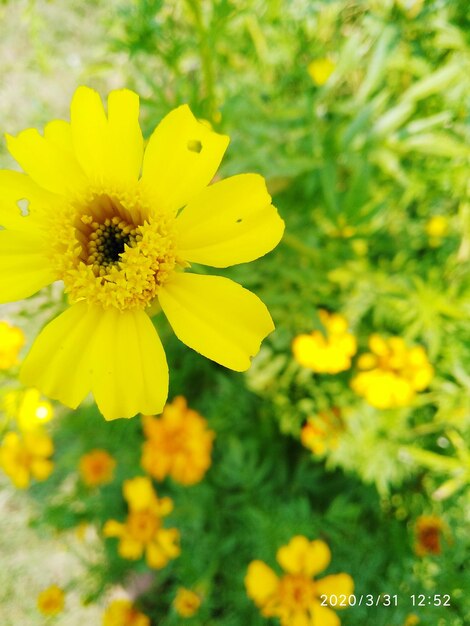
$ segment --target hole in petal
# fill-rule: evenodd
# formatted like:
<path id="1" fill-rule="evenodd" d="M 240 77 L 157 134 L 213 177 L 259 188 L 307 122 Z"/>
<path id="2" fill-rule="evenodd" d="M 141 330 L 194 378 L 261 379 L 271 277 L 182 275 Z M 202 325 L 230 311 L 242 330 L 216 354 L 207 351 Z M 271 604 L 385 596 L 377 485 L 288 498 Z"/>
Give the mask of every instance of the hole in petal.
<path id="1" fill-rule="evenodd" d="M 195 153 L 199 154 L 202 150 L 202 145 L 201 141 L 197 140 L 189 140 L 187 146 L 189 151 L 195 152 Z"/>
<path id="2" fill-rule="evenodd" d="M 26 216 L 29 215 L 29 200 L 27 199 L 22 199 L 18 201 L 17 200 L 17 205 L 19 208 L 22 216 Z"/>

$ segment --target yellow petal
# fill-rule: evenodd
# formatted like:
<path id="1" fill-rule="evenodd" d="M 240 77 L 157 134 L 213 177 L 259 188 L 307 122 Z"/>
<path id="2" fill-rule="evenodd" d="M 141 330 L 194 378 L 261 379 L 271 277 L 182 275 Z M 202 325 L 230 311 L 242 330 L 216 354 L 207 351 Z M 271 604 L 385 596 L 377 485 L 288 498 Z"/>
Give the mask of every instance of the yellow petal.
<path id="1" fill-rule="evenodd" d="M 147 315 L 142 311 L 132 311 L 120 312 L 114 309 L 106 310 L 79 301 L 47 325 L 37 338 L 23 364 L 20 376 L 24 384 L 40 389 L 47 396 L 56 399 L 74 409 L 91 389 L 99 408 L 105 418 L 130 417 L 139 412 L 154 414 L 161 412 L 167 397 L 168 387 L 168 370 L 164 353 L 158 335 Z"/>
<path id="2" fill-rule="evenodd" d="M 40 480 L 40 481 L 45 480 L 49 477 L 53 470 L 54 465 L 51 461 L 42 459 L 38 460 L 32 462 L 31 468 L 31 472 L 35 479 Z"/>
<path id="3" fill-rule="evenodd" d="M 330 609 L 321 605 L 320 602 L 314 601 L 310 607 L 313 617 L 312 621 L 312 625 L 317 626 L 340 626 L 340 620 L 336 614 Z"/>
<path id="4" fill-rule="evenodd" d="M 139 178 L 142 165 L 143 153 L 143 139 L 139 123 L 139 96 L 128 89 L 122 89 L 111 92 L 108 97 L 108 118 L 109 140 L 107 152 L 107 166 L 110 176 L 119 181 L 134 182 Z"/>
<path id="5" fill-rule="evenodd" d="M 179 251 L 182 257 L 188 261 L 210 265 L 216 267 L 224 267 L 253 260 L 272 250 L 279 242 L 284 231 L 284 223 L 273 206 L 263 178 L 255 174 L 244 174 L 226 179 L 204 189 L 197 197 L 190 201 L 177 219 L 179 238 Z"/>
<path id="6" fill-rule="evenodd" d="M 320 580 L 316 581 L 316 592 L 318 597 L 324 594 L 328 596 L 333 595 L 337 596 L 342 595 L 350 596 L 354 592 L 354 583 L 352 577 L 344 573 L 333 575 L 327 576 Z M 345 607 L 336 606 L 335 609 L 346 608 Z"/>
<path id="7" fill-rule="evenodd" d="M 45 126 L 44 133 L 45 139 L 59 148 L 63 151 L 73 155 L 73 144 L 71 127 L 69 123 L 63 120 L 53 120 Z"/>
<path id="8" fill-rule="evenodd" d="M 52 283 L 56 278 L 47 256 L 47 244 L 42 233 L 23 230 L 1 230 L 0 235 L 0 303 L 13 302 L 30 296 L 45 286 Z M 30 218 L 21 218 L 25 220 Z"/>
<path id="9" fill-rule="evenodd" d="M 125 480 L 123 484 L 123 495 L 128 504 L 129 509 L 133 511 L 140 511 L 151 508 L 154 504 L 156 500 L 155 492 L 150 478 L 146 477 L 136 477 L 132 479 Z"/>
<path id="10" fill-rule="evenodd" d="M 122 537 L 119 543 L 118 548 L 118 552 L 121 557 L 127 559 L 135 560 L 139 559 L 142 555 L 144 550 L 144 546 L 141 542 L 136 540 L 129 537 Z"/>
<path id="11" fill-rule="evenodd" d="M 157 539 L 163 551 L 171 558 L 176 558 L 180 553 L 180 534 L 178 530 L 174 528 L 166 529 L 161 528 L 158 532 Z"/>
<path id="12" fill-rule="evenodd" d="M 103 528 L 103 535 L 106 537 L 119 537 L 122 535 L 124 528 L 123 524 L 115 520 L 107 520 Z"/>
<path id="13" fill-rule="evenodd" d="M 175 211 L 183 206 L 210 183 L 219 166 L 229 142 L 229 137 L 213 132 L 205 125 L 197 121 L 186 104 L 169 113 L 160 123 L 151 136 L 146 149 L 143 162 L 142 185 L 152 194 L 159 210 Z"/>
<path id="14" fill-rule="evenodd" d="M 169 374 L 165 354 L 157 332 L 147 314 L 141 310 L 119 312 L 116 308 L 100 312 L 94 348 L 92 390 L 97 404 L 104 417 L 109 420 L 121 417 L 131 417 L 138 413 L 157 414 L 162 411 L 168 395 Z"/>
<path id="15" fill-rule="evenodd" d="M 294 536 L 286 546 L 282 546 L 278 551 L 276 557 L 278 562 L 285 571 L 292 574 L 304 574 L 308 576 L 312 576 L 326 568 L 330 562 L 331 554 L 327 544 L 320 540 L 309 542 L 307 538 L 302 536 Z"/>
<path id="16" fill-rule="evenodd" d="M 86 175 L 95 182 L 99 182 L 103 180 L 106 164 L 107 122 L 100 96 L 97 92 L 87 87 L 81 86 L 75 91 L 71 105 L 71 124 L 74 149 L 77 159 Z"/>
<path id="17" fill-rule="evenodd" d="M 81 302 L 74 305 L 49 323 L 40 333 L 23 363 L 20 373 L 20 380 L 27 386 L 37 388 L 48 397 L 53 398 L 72 408 L 76 408 L 81 401 L 91 389 L 92 370 L 93 364 L 90 358 L 90 350 L 97 322 L 95 309 L 89 308 L 85 302 Z"/>
<path id="18" fill-rule="evenodd" d="M 252 598 L 258 605 L 263 605 L 276 591 L 279 585 L 279 580 L 273 570 L 263 562 L 258 559 L 250 563 L 245 579 L 245 584 L 248 596 Z"/>
<path id="19" fill-rule="evenodd" d="M 259 352 L 261 342 L 274 328 L 272 320 L 266 307 L 257 296 L 228 279 L 214 276 L 203 276 L 185 273 L 175 273 L 159 292 L 159 302 L 175 333 L 181 341 L 196 351 L 218 363 L 236 371 L 243 371 L 249 369 L 251 362 L 250 358 Z"/>
<path id="20" fill-rule="evenodd" d="M 80 189 L 84 183 L 83 173 L 74 156 L 70 153 L 63 150 L 60 146 L 44 137 L 35 129 L 26 129 L 16 137 L 7 135 L 7 143 L 9 151 L 27 174 L 40 186 L 51 192 L 63 195 L 67 195 Z"/>
<path id="21" fill-rule="evenodd" d="M 146 550 L 146 560 L 149 567 L 156 569 L 160 569 L 164 567 L 169 561 L 169 557 L 162 549 L 157 543 L 152 542 L 147 545 Z"/>

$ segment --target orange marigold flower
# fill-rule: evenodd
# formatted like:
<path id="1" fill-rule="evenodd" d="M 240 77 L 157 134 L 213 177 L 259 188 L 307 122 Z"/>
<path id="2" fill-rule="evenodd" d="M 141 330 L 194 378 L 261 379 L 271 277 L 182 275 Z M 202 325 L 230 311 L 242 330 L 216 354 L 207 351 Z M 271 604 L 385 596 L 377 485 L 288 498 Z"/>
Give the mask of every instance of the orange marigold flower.
<path id="1" fill-rule="evenodd" d="M 38 430 L 31 432 L 27 432 L 21 435 L 15 432 L 9 432 L 5 436 L 0 447 L 0 466 L 9 477 L 17 488 L 27 488 L 32 478 L 42 481 L 47 479 L 53 470 L 53 464 L 50 458 L 54 450 L 52 439 L 42 430 Z"/>
<path id="2" fill-rule="evenodd" d="M 40 612 L 47 616 L 55 615 L 63 611 L 65 600 L 65 595 L 62 589 L 56 585 L 52 585 L 39 594 L 37 600 L 37 606 Z"/>
<path id="3" fill-rule="evenodd" d="M 6 321 L 1 320 L 0 323 L 0 370 L 5 370 L 12 367 L 18 363 L 18 356 L 19 352 L 25 343 L 25 338 L 21 329 L 15 326 L 11 325 Z"/>
<path id="4" fill-rule="evenodd" d="M 185 588 L 178 588 L 176 596 L 173 602 L 173 605 L 178 615 L 184 618 L 189 618 L 196 614 L 201 604 L 201 599 L 199 595 L 193 591 Z"/>
<path id="5" fill-rule="evenodd" d="M 442 519 L 436 516 L 431 515 L 429 516 L 421 516 L 417 519 L 415 528 L 416 538 L 415 551 L 418 556 L 433 555 L 439 555 L 441 552 L 441 536 L 444 526 Z"/>
<path id="6" fill-rule="evenodd" d="M 351 365 L 351 357 L 356 353 L 357 347 L 356 339 L 352 333 L 348 331 L 348 322 L 342 315 L 335 313 L 329 313 L 324 310 L 319 310 L 319 317 L 325 329 L 326 335 L 316 329 L 312 333 L 299 335 L 294 340 L 292 346 L 294 357 L 299 364 L 318 373 L 334 374 L 349 369 Z"/>
<path id="7" fill-rule="evenodd" d="M 172 402 L 166 405 L 161 416 L 157 418 L 149 416 L 143 416 L 144 431 L 148 441 L 143 444 L 142 466 L 149 474 L 158 480 L 162 480 L 167 476 L 171 476 L 175 481 L 185 485 L 191 485 L 200 481 L 211 464 L 211 452 L 215 433 L 207 428 L 207 421 L 195 411 L 189 408 L 184 397 L 178 396 Z"/>
<path id="8" fill-rule="evenodd" d="M 106 537 L 119 537 L 118 551 L 121 557 L 125 559 L 136 560 L 141 558 L 144 553 L 149 567 L 157 569 L 163 568 L 169 560 L 175 558 L 180 554 L 179 541 L 179 531 L 174 528 L 169 529 L 163 528 L 163 518 L 171 512 L 173 508 L 172 500 L 168 498 L 159 498 L 154 490 L 150 479 L 146 477 L 138 477 L 124 482 L 123 489 L 124 497 L 128 504 L 129 511 L 126 521 L 122 523 L 115 520 L 108 520 L 104 527 L 103 532 Z"/>
<path id="9" fill-rule="evenodd" d="M 101 449 L 95 449 L 82 456 L 79 462 L 79 469 L 81 477 L 85 484 L 92 487 L 112 482 L 116 463 L 115 459 L 105 450 Z"/>
<path id="10" fill-rule="evenodd" d="M 353 591 L 353 579 L 346 573 L 327 576 L 319 580 L 312 579 L 329 565 L 331 558 L 330 550 L 326 543 L 320 540 L 310 541 L 305 536 L 294 536 L 289 543 L 278 550 L 276 558 L 285 573 L 280 577 L 262 561 L 256 560 L 250 563 L 245 581 L 248 596 L 252 598 L 264 617 L 278 617 L 282 626 L 317 624 L 322 625 L 336 625 L 340 623 L 334 612 L 328 607 L 322 606 L 320 599 L 323 594 L 328 598 L 332 595 L 350 595 Z"/>
<path id="11" fill-rule="evenodd" d="M 351 387 L 357 394 L 363 396 L 371 406 L 381 409 L 408 406 L 413 402 L 416 392 L 424 390 L 429 384 L 434 374 L 433 368 L 429 362 L 424 348 L 420 346 L 408 347 L 401 337 L 392 337 L 385 339 L 377 334 L 372 334 L 369 339 L 370 352 L 362 354 L 357 361 L 358 368 L 362 371 L 355 376 L 351 383 Z"/>
<path id="12" fill-rule="evenodd" d="M 325 455 L 327 452 L 337 448 L 339 442 L 339 438 L 344 429 L 344 425 L 341 419 L 339 410 L 335 407 L 330 411 L 324 411 L 320 412 L 316 415 L 309 417 L 307 421 L 302 428 L 300 438 L 302 444 L 316 455 L 321 456 Z"/>
<path id="13" fill-rule="evenodd" d="M 103 619 L 102 626 L 150 626 L 150 620 L 147 616 L 136 609 L 131 601 L 126 599 L 119 599 L 110 603 L 103 614 Z"/>

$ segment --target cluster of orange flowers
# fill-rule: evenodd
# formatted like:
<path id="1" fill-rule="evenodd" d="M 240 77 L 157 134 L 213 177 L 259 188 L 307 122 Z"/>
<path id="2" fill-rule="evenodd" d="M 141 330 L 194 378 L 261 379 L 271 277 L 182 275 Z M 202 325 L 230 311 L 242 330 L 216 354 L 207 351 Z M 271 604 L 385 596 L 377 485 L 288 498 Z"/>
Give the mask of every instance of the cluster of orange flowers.
<path id="1" fill-rule="evenodd" d="M 213 431 L 208 429 L 206 420 L 198 413 L 188 407 L 184 397 L 178 395 L 171 404 L 166 405 L 160 417 L 143 416 L 143 423 L 144 430 L 147 440 L 143 445 L 141 465 L 151 476 L 160 481 L 169 476 L 177 482 L 183 485 L 192 485 L 200 481 L 210 466 L 212 446 L 215 435 Z"/>

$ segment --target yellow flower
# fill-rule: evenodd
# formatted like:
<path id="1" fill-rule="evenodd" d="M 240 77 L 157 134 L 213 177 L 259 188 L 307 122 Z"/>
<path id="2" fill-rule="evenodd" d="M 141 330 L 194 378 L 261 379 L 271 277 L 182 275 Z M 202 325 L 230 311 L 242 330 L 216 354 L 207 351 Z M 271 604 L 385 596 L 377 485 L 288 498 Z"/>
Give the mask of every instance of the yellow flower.
<path id="1" fill-rule="evenodd" d="M 24 488 L 28 487 L 32 478 L 42 481 L 49 477 L 53 469 L 53 464 L 49 457 L 54 453 L 53 443 L 50 437 L 44 432 L 38 430 L 27 432 L 20 436 L 17 432 L 9 432 L 4 437 L 0 449 L 0 466 L 9 477 L 17 488 Z"/>
<path id="2" fill-rule="evenodd" d="M 41 395 L 39 391 L 35 389 L 28 389 L 20 391 L 13 391 L 6 394 L 3 402 L 3 406 L 7 414 L 16 420 L 19 428 L 23 431 L 29 431 L 37 429 L 40 425 L 49 421 L 54 417 L 54 411 L 52 405 L 47 401 L 41 399 Z"/>
<path id="3" fill-rule="evenodd" d="M 294 357 L 299 364 L 318 373 L 334 374 L 349 369 L 351 365 L 351 358 L 357 350 L 356 338 L 348 330 L 347 320 L 340 314 L 319 310 L 319 317 L 325 329 L 326 335 L 316 329 L 310 334 L 303 334 L 296 337 L 293 342 L 292 347 Z"/>
<path id="4" fill-rule="evenodd" d="M 331 554 L 327 544 L 320 540 L 310 541 L 305 536 L 294 536 L 289 543 L 278 550 L 276 558 L 285 573 L 280 577 L 262 561 L 256 560 L 250 563 L 245 580 L 245 584 L 248 594 L 260 609 L 264 617 L 278 617 L 282 626 L 307 626 L 314 624 L 325 626 L 336 626 L 340 623 L 335 613 L 329 608 L 321 605 L 321 595 L 331 596 L 343 594 L 347 596 L 353 593 L 353 579 L 346 573 L 327 576 L 318 580 L 312 578 L 329 566 Z"/>
<path id="5" fill-rule="evenodd" d="M 95 449 L 82 456 L 79 462 L 79 468 L 82 479 L 87 486 L 96 486 L 108 483 L 112 481 L 116 462 L 114 458 L 105 450 L 99 449 Z"/>
<path id="6" fill-rule="evenodd" d="M 103 619 L 102 626 L 150 626 L 150 619 L 145 615 L 136 609 L 131 601 L 124 599 L 119 599 L 110 603 L 103 614 Z"/>
<path id="7" fill-rule="evenodd" d="M 173 605 L 178 615 L 184 618 L 189 618 L 196 614 L 201 604 L 201 599 L 199 595 L 189 589 L 183 588 L 178 588 L 176 596 L 173 602 Z"/>
<path id="8" fill-rule="evenodd" d="M 162 480 L 169 475 L 177 482 L 186 485 L 194 484 L 200 481 L 211 464 L 211 455 L 212 445 L 215 433 L 207 428 L 207 421 L 195 411 L 188 408 L 185 398 L 180 396 L 175 398 L 172 403 L 166 405 L 160 418 L 154 418 L 150 416 L 143 416 L 144 430 L 147 440 L 143 445 L 142 466 L 148 473 L 158 480 Z"/>
<path id="9" fill-rule="evenodd" d="M 306 423 L 302 428 L 300 438 L 302 444 L 313 452 L 316 456 L 322 456 L 327 452 L 334 449 L 338 446 L 339 438 L 344 428 L 338 408 L 334 408 L 330 411 L 321 412 L 314 416 L 309 417 Z"/>
<path id="10" fill-rule="evenodd" d="M 351 382 L 351 387 L 357 394 L 363 396 L 371 406 L 381 409 L 408 406 L 413 402 L 416 392 L 424 390 L 429 384 L 432 379 L 434 371 L 427 358 L 425 351 L 421 346 L 407 347 L 403 339 L 399 337 L 384 338 L 374 333 L 369 339 L 370 352 L 362 354 L 359 358 L 357 364 L 359 369 L 364 370 L 356 375 Z"/>
<path id="11" fill-rule="evenodd" d="M 165 529 L 162 525 L 162 518 L 169 514 L 174 506 L 169 498 L 159 498 L 153 488 L 150 479 L 145 477 L 138 477 L 124 482 L 123 491 L 129 510 L 125 523 L 121 523 L 115 520 L 108 520 L 104 527 L 103 532 L 106 537 L 119 537 L 118 552 L 122 558 L 133 560 L 140 559 L 144 553 L 149 567 L 157 569 L 163 568 L 169 560 L 175 558 L 180 554 L 179 541 L 179 533 L 177 529 Z"/>
<path id="12" fill-rule="evenodd" d="M 17 364 L 18 360 L 18 355 L 25 342 L 25 338 L 21 329 L 11 325 L 5 321 L 0 321 L 0 370 L 6 370 Z"/>
<path id="13" fill-rule="evenodd" d="M 433 555 L 439 555 L 441 552 L 441 534 L 444 528 L 444 524 L 440 517 L 432 515 L 428 516 L 422 516 L 417 519 L 415 528 L 416 538 L 415 551 L 418 556 Z"/>
<path id="14" fill-rule="evenodd" d="M 21 381 L 75 409 L 90 390 L 106 419 L 161 413 L 168 394 L 168 367 L 161 342 L 149 316 L 162 309 L 178 338 L 193 349 L 220 364 L 237 371 L 247 370 L 263 339 L 274 327 L 270 314 L 258 297 L 227 278 L 185 272 L 192 262 L 221 268 L 254 260 L 272 250 L 283 236 L 284 224 L 273 206 L 262 177 L 255 174 L 237 175 L 210 185 L 230 140 L 197 121 L 186 104 L 167 114 L 152 134 L 145 149 L 138 120 L 139 98 L 126 88 L 109 93 L 107 116 L 97 92 L 80 86 L 72 99 L 70 123 L 57 120 L 47 124 L 43 136 L 33 128 L 7 139 L 10 152 L 26 172 L 1 171 L 2 206 L 0 220 L 0 302 L 24 299 L 54 281 L 62 280 L 71 306 L 43 329 L 21 367 Z M 28 200 L 28 216 L 21 215 L 17 201 Z"/>
<path id="15" fill-rule="evenodd" d="M 38 596 L 37 603 L 39 611 L 45 615 L 50 616 L 55 615 L 63 611 L 65 596 L 63 590 L 56 585 L 53 585 L 42 591 Z"/>
<path id="16" fill-rule="evenodd" d="M 319 86 L 324 85 L 328 80 L 335 69 L 336 66 L 334 62 L 327 58 L 320 58 L 322 59 L 317 59 L 310 62 L 307 68 L 309 74 L 313 81 Z"/>
<path id="17" fill-rule="evenodd" d="M 442 240 L 446 235 L 449 228 L 449 223 L 447 217 L 442 215 L 437 215 L 430 218 L 427 222 L 425 228 L 427 234 L 429 238 L 429 243 L 431 247 L 437 247 L 442 244 Z"/>
<path id="18" fill-rule="evenodd" d="M 409 614 L 406 618 L 403 626 L 415 626 L 419 624 L 420 620 L 416 614 Z"/>

